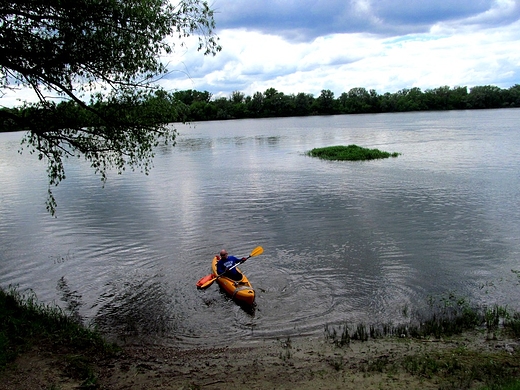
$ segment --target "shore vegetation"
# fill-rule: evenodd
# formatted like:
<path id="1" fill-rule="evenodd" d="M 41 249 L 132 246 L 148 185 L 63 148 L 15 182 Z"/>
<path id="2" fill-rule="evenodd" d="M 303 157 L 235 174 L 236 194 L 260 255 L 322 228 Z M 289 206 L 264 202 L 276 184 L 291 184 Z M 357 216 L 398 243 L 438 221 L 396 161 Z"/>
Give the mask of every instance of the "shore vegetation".
<path id="1" fill-rule="evenodd" d="M 224 384 L 254 384 L 255 389 L 272 388 L 367 388 L 484 389 L 504 390 L 520 389 L 520 315 L 502 306 L 474 307 L 465 299 L 452 294 L 436 299 L 430 299 L 422 313 L 402 309 L 410 321 L 404 324 L 356 324 L 346 321 L 342 324 L 326 325 L 322 339 L 305 338 L 289 335 L 273 342 L 251 345 L 231 345 L 225 348 L 211 347 L 183 349 L 150 345 L 123 345 L 119 347 L 105 341 L 100 333 L 81 324 L 76 317 L 55 306 L 39 303 L 32 292 L 21 294 L 16 288 L 0 289 L 0 390 L 31 388 L 61 389 L 66 388 L 115 389 L 150 388 L 175 389 L 218 389 Z M 226 364 L 226 372 L 220 374 L 213 369 Z"/>
<path id="2" fill-rule="evenodd" d="M 96 381 L 93 365 L 95 359 L 117 353 L 118 348 L 115 344 L 107 343 L 99 332 L 84 325 L 74 316 L 67 313 L 57 306 L 44 304 L 38 301 L 35 294 L 31 292 L 22 293 L 13 287 L 6 290 L 0 288 L 0 373 L 9 369 L 17 357 L 36 347 L 41 349 L 50 350 L 61 356 L 64 369 L 69 375 L 79 380 L 80 384 L 87 387 L 95 385 Z"/>

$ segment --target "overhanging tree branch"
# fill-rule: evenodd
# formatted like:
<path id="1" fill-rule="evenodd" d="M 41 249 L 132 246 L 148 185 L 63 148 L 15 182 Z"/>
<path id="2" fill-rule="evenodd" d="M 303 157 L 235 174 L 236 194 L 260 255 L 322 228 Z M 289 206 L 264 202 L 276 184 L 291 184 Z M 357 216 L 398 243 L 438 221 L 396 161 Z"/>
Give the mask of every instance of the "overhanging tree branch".
<path id="1" fill-rule="evenodd" d="M 0 0 L 0 70 L 1 88 L 31 87 L 40 102 L 33 104 L 25 103 L 20 109 L 11 111 L 3 125 L 28 131 L 21 145 L 46 160 L 49 185 L 48 209 L 54 215 L 56 204 L 51 188 L 65 178 L 64 159 L 72 155 L 83 156 L 105 181 L 108 167 L 116 167 L 120 172 L 127 166 L 148 172 L 155 148 L 160 142 L 175 142 L 176 131 L 166 124 L 183 119 L 183 105 L 151 83 L 156 77 L 167 72 L 159 56 L 173 52 L 176 44 L 184 47 L 186 38 L 195 35 L 200 36 L 198 50 L 214 55 L 221 50 L 214 29 L 213 12 L 204 0 L 183 0 L 174 6 L 167 0 L 77 0 L 73 2 L 58 0 Z M 51 91 L 66 100 L 59 104 L 44 95 L 43 90 Z M 177 38 L 177 42 L 170 42 L 165 39 L 174 34 Z"/>

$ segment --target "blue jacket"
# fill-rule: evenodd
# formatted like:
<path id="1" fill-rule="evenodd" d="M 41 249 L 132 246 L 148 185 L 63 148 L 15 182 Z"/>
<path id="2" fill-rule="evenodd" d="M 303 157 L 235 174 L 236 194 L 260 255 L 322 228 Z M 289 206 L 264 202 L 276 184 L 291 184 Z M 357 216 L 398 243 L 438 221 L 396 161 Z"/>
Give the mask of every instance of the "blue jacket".
<path id="1" fill-rule="evenodd" d="M 241 259 L 239 259 L 233 256 L 228 255 L 226 259 L 222 259 L 222 257 L 217 263 L 217 271 L 218 275 L 220 275 L 225 272 L 227 268 L 228 269 L 241 261 Z M 236 268 L 232 268 L 234 269 L 228 271 L 228 274 L 232 277 L 238 278 L 242 276 L 241 275 Z"/>

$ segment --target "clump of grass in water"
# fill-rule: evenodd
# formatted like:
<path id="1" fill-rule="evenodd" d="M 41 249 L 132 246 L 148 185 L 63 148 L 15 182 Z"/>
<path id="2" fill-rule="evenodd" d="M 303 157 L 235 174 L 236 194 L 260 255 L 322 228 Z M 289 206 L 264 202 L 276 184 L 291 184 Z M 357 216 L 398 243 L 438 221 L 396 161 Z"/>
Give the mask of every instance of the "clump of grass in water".
<path id="1" fill-rule="evenodd" d="M 280 359 L 284 361 L 289 360 L 291 359 L 292 355 L 291 351 L 292 347 L 291 340 L 289 335 L 285 341 L 281 341 L 280 344 L 284 352 L 280 352 Z"/>
<path id="2" fill-rule="evenodd" d="M 37 342 L 51 343 L 50 345 L 70 347 L 70 352 L 75 354 L 76 358 L 70 359 L 68 366 L 71 371 L 77 372 L 77 375 L 87 383 L 93 383 L 94 379 L 91 371 L 85 367 L 85 363 L 88 359 L 87 354 L 108 354 L 116 351 L 117 347 L 104 341 L 100 334 L 78 322 L 73 316 L 66 313 L 59 307 L 47 305 L 38 302 L 36 296 L 33 292 L 22 294 L 14 288 L 10 287 L 7 291 L 0 287 L 0 371 L 4 370 L 8 363 L 12 361 L 31 344 Z M 82 362 L 80 371 L 76 369 L 78 360 Z"/>
<path id="3" fill-rule="evenodd" d="M 419 324 L 410 325 L 405 334 L 418 338 L 433 336 L 437 338 L 459 334 L 467 330 L 471 330 L 481 325 L 484 321 L 484 315 L 481 310 L 470 306 L 469 302 L 464 298 L 458 297 L 453 293 L 449 293 L 447 296 L 436 299 L 430 296 L 429 303 L 429 313 L 418 318 Z"/>
<path id="4" fill-rule="evenodd" d="M 354 333 L 351 337 L 354 340 L 364 341 L 368 341 L 369 335 L 366 329 L 366 325 L 362 324 L 358 324 Z"/>
<path id="5" fill-rule="evenodd" d="M 392 153 L 381 151 L 377 149 L 371 149 L 365 148 L 352 144 L 353 145 L 341 146 L 342 145 L 319 148 L 314 148 L 306 154 L 310 156 L 328 160 L 345 160 L 354 161 L 367 160 L 380 159 L 399 156 L 401 153 Z"/>
<path id="6" fill-rule="evenodd" d="M 520 338 L 520 313 L 514 313 L 513 315 L 509 316 L 509 318 L 504 321 L 504 327 L 506 331 L 514 337 L 519 338 Z"/>
<path id="7" fill-rule="evenodd" d="M 350 344 L 351 338 L 349 331 L 348 323 L 345 323 L 341 330 L 341 334 L 338 338 L 338 330 L 334 327 L 329 327 L 329 325 L 326 325 L 325 330 L 325 337 L 337 346 L 342 347 Z"/>
<path id="8" fill-rule="evenodd" d="M 334 326 L 326 325 L 325 330 L 325 338 L 339 346 L 348 345 L 351 340 L 367 341 L 369 338 L 374 339 L 391 336 L 421 338 L 436 337 L 434 338 L 448 337 L 481 327 L 485 328 L 489 334 L 501 330 L 514 337 L 520 337 L 520 313 L 510 313 L 505 307 L 497 305 L 491 307 L 477 308 L 471 306 L 465 298 L 457 297 L 453 292 L 446 295 L 436 299 L 432 297 L 429 298 L 429 307 L 427 312 L 422 314 L 415 313 L 414 318 L 410 318 L 408 323 L 403 323 L 395 325 L 387 323 L 380 325 L 373 325 L 359 324 L 354 327 L 352 334 L 347 322 L 338 330 Z"/>

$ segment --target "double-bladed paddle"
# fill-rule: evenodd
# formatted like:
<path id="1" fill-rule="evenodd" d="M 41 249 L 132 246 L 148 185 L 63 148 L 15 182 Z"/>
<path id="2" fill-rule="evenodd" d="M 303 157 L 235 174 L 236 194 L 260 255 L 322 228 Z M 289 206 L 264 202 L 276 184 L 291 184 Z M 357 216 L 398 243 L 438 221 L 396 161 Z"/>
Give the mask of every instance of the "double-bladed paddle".
<path id="1" fill-rule="evenodd" d="M 247 258 L 237 263 L 228 269 L 224 272 L 218 275 L 211 274 L 204 277 L 200 279 L 197 283 L 197 288 L 202 289 L 204 289 L 212 285 L 213 283 L 227 272 L 232 269 L 233 269 L 244 262 L 251 257 L 257 256 L 263 253 L 263 249 L 261 246 L 257 246 L 251 253 Z"/>

